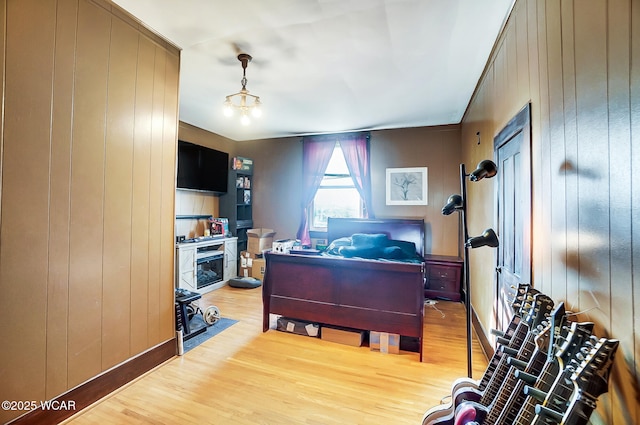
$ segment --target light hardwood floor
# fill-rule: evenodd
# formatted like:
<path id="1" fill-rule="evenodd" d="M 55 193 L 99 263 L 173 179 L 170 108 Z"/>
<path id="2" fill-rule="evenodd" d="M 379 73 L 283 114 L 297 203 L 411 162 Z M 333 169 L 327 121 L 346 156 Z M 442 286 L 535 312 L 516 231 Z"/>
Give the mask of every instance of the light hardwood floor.
<path id="1" fill-rule="evenodd" d="M 464 304 L 441 301 L 434 306 L 425 306 L 424 362 L 420 363 L 416 352 L 402 352 L 398 355 L 373 352 L 367 347 L 353 347 L 273 330 L 263 333 L 261 289 L 238 289 L 225 287 L 205 295 L 200 306 L 216 305 L 224 316 L 240 321 L 182 356 L 172 359 L 65 422 L 72 425 L 95 424 L 262 424 L 273 425 L 296 424 L 419 424 L 425 411 L 438 403 L 450 391 L 452 380 L 466 375 L 466 345 Z M 487 361 L 474 337 L 474 378 L 479 379 L 486 367 Z"/>

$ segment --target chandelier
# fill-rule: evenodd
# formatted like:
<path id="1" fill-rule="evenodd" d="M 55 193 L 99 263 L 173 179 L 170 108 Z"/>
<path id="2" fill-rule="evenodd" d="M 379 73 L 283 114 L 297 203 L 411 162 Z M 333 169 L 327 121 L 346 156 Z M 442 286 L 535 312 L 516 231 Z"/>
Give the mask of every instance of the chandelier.
<path id="1" fill-rule="evenodd" d="M 241 62 L 243 70 L 243 77 L 241 81 L 242 87 L 239 92 L 226 96 L 224 103 L 224 112 L 225 116 L 229 117 L 233 116 L 235 111 L 238 110 L 240 114 L 240 120 L 243 125 L 249 125 L 251 121 L 249 115 L 251 115 L 256 118 L 261 116 L 261 104 L 259 96 L 252 95 L 246 88 L 247 81 L 246 74 L 246 69 L 248 64 L 253 58 L 248 54 L 242 53 L 238 55 L 238 60 Z"/>

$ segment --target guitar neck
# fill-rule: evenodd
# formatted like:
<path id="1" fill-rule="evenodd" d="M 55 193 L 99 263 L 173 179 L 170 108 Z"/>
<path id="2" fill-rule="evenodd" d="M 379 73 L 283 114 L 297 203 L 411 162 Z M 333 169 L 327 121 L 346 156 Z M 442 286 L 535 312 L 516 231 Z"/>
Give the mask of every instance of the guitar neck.
<path id="1" fill-rule="evenodd" d="M 525 401 L 516 419 L 515 424 L 546 423 L 550 419 L 548 415 L 558 416 L 563 414 L 578 392 L 574 375 L 576 360 L 584 357 L 583 352 L 593 346 L 593 341 L 591 337 L 592 323 L 572 323 L 568 337 L 553 358 L 549 358 L 542 371 L 540 377 L 531 392 L 545 397 L 543 401 L 530 396 Z M 536 411 L 536 404 L 541 404 L 541 414 Z"/>
<path id="2" fill-rule="evenodd" d="M 548 407 L 561 414 L 564 414 L 568 406 L 569 402 L 575 391 L 576 387 L 571 377 L 573 373 L 572 368 L 565 368 L 558 376 L 554 382 L 542 405 L 543 406 Z M 543 414 L 537 413 L 532 423 L 537 424 L 546 424 L 546 418 Z"/>
<path id="3" fill-rule="evenodd" d="M 503 354 L 502 350 L 495 350 L 495 351 L 478 385 L 478 390 L 484 390 L 487 386 L 490 381 Z M 514 316 L 511 321 L 509 325 L 503 335 L 503 338 L 507 340 L 509 345 L 512 343 L 513 338 L 516 333 L 519 324 L 522 319 L 518 316 Z"/>
<path id="4" fill-rule="evenodd" d="M 498 397 L 502 393 L 508 394 L 512 391 L 516 381 L 514 373 L 509 373 L 512 368 L 508 362 L 509 356 L 503 356 L 494 375 L 484 392 L 480 402 L 483 406 L 490 406 Z M 535 348 L 534 336 L 530 331 L 526 337 L 515 358 L 520 361 L 528 362 Z M 507 395 L 504 400 L 506 403 Z"/>
<path id="5" fill-rule="evenodd" d="M 516 423 L 516 418 L 527 397 L 524 392 L 525 384 L 523 380 L 518 379 L 513 391 L 508 395 L 508 399 L 501 409 L 493 409 L 489 415 L 492 419 L 496 418 L 493 423 L 499 424 L 510 425 Z M 539 377 L 540 374 L 546 363 L 547 356 L 544 351 L 536 350 L 524 371 L 527 375 Z"/>
<path id="6" fill-rule="evenodd" d="M 560 371 L 560 366 L 556 358 L 553 359 L 545 363 L 533 388 L 543 392 L 548 393 L 552 386 Z M 513 423 L 517 425 L 526 425 L 530 424 L 536 414 L 535 411 L 535 405 L 542 402 L 529 395 L 525 395 L 525 399 L 522 406 L 519 410 Z"/>

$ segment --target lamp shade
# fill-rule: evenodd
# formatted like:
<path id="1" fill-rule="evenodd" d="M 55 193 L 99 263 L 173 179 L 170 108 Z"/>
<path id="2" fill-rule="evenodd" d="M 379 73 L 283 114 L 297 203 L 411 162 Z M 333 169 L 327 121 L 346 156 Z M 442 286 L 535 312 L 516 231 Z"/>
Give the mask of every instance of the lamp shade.
<path id="1" fill-rule="evenodd" d="M 499 242 L 498 238 L 493 229 L 490 228 L 485 230 L 483 234 L 479 236 L 469 238 L 465 245 L 468 248 L 477 248 L 485 246 L 494 247 L 494 248 L 499 246 Z"/>
<path id="2" fill-rule="evenodd" d="M 490 178 L 494 177 L 497 173 L 497 166 L 493 161 L 489 160 L 482 160 L 478 165 L 476 169 L 469 175 L 470 181 L 478 181 L 484 178 Z"/>
<path id="3" fill-rule="evenodd" d="M 453 212 L 462 208 L 462 199 L 461 195 L 455 194 L 453 194 L 448 198 L 447 203 L 442 209 L 442 214 L 445 215 L 449 215 Z"/>

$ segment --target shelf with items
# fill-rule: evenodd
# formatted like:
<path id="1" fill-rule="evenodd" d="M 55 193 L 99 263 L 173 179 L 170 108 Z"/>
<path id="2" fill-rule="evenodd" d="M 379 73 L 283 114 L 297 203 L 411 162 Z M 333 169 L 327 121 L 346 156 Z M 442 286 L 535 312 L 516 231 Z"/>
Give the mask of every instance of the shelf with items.
<path id="1" fill-rule="evenodd" d="M 238 202 L 237 206 L 250 206 L 251 204 L 251 190 L 249 189 L 241 189 L 239 194 L 238 194 L 237 198 L 239 202 Z"/>
<path id="2" fill-rule="evenodd" d="M 238 254 L 242 251 L 247 249 L 247 230 L 253 227 L 253 160 L 246 158 L 236 157 L 232 159 L 229 174 L 229 186 L 227 194 L 220 198 L 220 215 L 229 218 L 229 229 L 233 235 L 238 238 Z"/>

